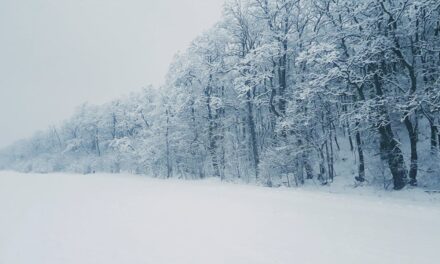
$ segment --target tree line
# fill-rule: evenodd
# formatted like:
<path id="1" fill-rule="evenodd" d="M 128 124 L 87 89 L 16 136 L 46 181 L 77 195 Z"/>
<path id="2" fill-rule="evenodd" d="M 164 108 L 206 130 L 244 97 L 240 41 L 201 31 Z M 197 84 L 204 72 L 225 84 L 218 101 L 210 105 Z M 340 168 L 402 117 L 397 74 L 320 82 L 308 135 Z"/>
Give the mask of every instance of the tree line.
<path id="1" fill-rule="evenodd" d="M 439 180 L 438 153 L 440 149 L 440 2 L 432 0 L 230 0 L 225 3 L 222 18 L 215 26 L 195 39 L 186 51 L 175 56 L 163 86 L 156 88 L 151 87 L 101 106 L 83 104 L 72 117 L 59 127 L 53 127 L 4 150 L 4 166 L 30 171 L 72 171 L 81 172 L 104 171 L 116 172 L 127 171 L 165 177 L 203 178 L 208 176 L 259 182 L 271 186 L 283 184 L 290 186 L 303 184 L 309 180 L 328 185 L 337 177 L 350 177 L 358 184 L 366 182 L 383 184 L 399 190 L 408 185 L 417 186 L 421 180 L 424 186 Z"/>

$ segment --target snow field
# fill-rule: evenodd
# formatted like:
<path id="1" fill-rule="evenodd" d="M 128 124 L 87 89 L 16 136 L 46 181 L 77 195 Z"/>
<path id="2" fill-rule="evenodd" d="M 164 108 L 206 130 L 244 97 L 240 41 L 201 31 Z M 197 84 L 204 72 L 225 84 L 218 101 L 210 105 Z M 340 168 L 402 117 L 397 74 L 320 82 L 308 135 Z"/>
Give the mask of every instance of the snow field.
<path id="1" fill-rule="evenodd" d="M 100 174 L 88 175 L 58 174 L 22 174 L 11 172 L 0 172 L 0 264 L 64 264 L 121 263 L 139 264 L 182 263 L 186 264 L 225 263 L 273 264 L 280 263 L 437 263 L 440 240 L 440 203 L 411 201 L 393 198 L 384 199 L 372 196 L 361 196 L 292 189 L 275 189 L 224 183 L 213 180 L 199 181 L 161 180 L 141 176 Z"/>

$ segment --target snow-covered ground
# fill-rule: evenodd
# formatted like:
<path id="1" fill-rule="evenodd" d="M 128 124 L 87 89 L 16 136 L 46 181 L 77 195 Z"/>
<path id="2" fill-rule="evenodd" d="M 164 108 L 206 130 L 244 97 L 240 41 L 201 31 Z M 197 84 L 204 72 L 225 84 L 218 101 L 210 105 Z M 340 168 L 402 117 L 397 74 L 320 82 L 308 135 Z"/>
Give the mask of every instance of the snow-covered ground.
<path id="1" fill-rule="evenodd" d="M 10 172 L 0 172 L 0 264 L 62 264 L 165 263 L 211 264 L 220 263 L 268 263 L 351 263 L 439 263 L 440 237 L 440 203 L 436 200 L 402 199 L 391 194 L 385 198 L 374 195 L 334 194 L 318 191 L 291 189 L 273 189 L 251 186 L 221 183 L 213 180 L 199 181 L 158 180 L 140 176 L 120 175 L 21 174 Z M 412 193 L 408 191 L 407 195 L 423 195 L 418 192 Z"/>

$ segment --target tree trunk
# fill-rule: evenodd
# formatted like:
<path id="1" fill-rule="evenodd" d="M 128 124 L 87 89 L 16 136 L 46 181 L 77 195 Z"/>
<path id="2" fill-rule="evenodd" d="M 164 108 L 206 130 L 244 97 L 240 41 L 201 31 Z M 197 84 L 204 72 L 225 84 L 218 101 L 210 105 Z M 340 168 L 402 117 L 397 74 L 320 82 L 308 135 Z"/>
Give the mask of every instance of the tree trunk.
<path id="1" fill-rule="evenodd" d="M 304 158 L 304 166 L 307 178 L 308 179 L 313 179 L 314 175 L 313 174 L 313 169 L 306 155 Z"/>
<path id="2" fill-rule="evenodd" d="M 365 164 L 363 151 L 362 146 L 361 136 L 359 131 L 357 129 L 356 132 L 356 140 L 357 150 L 359 158 L 358 175 L 355 179 L 360 182 L 364 182 L 365 180 Z M 360 126 L 359 125 L 359 122 L 356 122 L 356 127 Z"/>
<path id="3" fill-rule="evenodd" d="M 219 177 L 220 177 L 220 171 L 218 158 L 217 153 L 217 146 L 216 139 L 214 135 L 216 129 L 216 125 L 213 119 L 213 115 L 211 105 L 211 92 L 212 88 L 209 84 L 207 88 L 206 87 L 205 93 L 207 97 L 207 101 L 206 101 L 208 112 L 208 123 L 209 121 L 208 136 L 209 144 L 208 148 L 211 156 L 212 164 L 214 172 L 214 176 Z"/>
<path id="4" fill-rule="evenodd" d="M 431 141 L 430 139 L 431 145 L 431 151 L 435 153 L 437 151 L 438 141 L 437 142 L 438 138 L 437 136 L 438 134 L 438 128 L 434 123 L 430 123 L 431 135 Z"/>
<path id="5" fill-rule="evenodd" d="M 256 134 L 255 123 L 253 113 L 253 106 L 251 100 L 251 93 L 249 90 L 247 93 L 247 101 L 248 119 L 247 117 L 249 127 L 251 144 L 253 156 L 253 160 L 255 172 L 255 176 L 258 181 L 259 171 L 259 156 L 257 142 L 257 138 Z"/>
<path id="6" fill-rule="evenodd" d="M 166 158 L 167 174 L 167 178 L 170 178 L 172 175 L 172 171 L 170 158 L 170 154 L 169 137 L 169 112 L 167 108 L 166 113 L 166 135 L 165 133 L 166 141 Z"/>
<path id="7" fill-rule="evenodd" d="M 404 120 L 405 125 L 407 129 L 409 135 L 411 150 L 411 161 L 409 174 L 410 180 L 410 185 L 415 186 L 417 185 L 417 180 L 418 162 L 417 145 L 418 137 L 417 124 L 413 125 L 408 115 L 407 115 Z"/>
<path id="8" fill-rule="evenodd" d="M 400 190 L 404 188 L 406 184 L 407 176 L 407 169 L 406 171 L 403 155 L 398 143 L 394 136 L 390 122 L 390 119 L 385 106 L 381 105 L 379 111 L 383 118 L 383 123 L 378 124 L 378 129 L 380 137 L 380 147 L 382 156 L 387 162 L 389 166 L 393 178 L 394 190 Z M 384 94 L 382 89 L 382 85 L 380 81 L 377 73 L 375 73 L 373 77 L 374 77 L 374 83 L 376 90 L 376 95 L 380 98 L 382 98 Z"/>

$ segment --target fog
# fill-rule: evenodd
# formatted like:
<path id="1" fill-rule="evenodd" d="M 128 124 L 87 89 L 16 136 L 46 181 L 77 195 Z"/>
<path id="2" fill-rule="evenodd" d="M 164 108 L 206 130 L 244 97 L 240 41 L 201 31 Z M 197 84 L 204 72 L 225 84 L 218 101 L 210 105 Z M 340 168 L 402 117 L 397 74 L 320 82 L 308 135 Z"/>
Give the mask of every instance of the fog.
<path id="1" fill-rule="evenodd" d="M 59 123 L 73 113 L 75 107 L 83 102 L 101 103 L 151 84 L 158 86 L 163 81 L 169 64 L 177 51 L 184 50 L 195 37 L 213 25 L 221 16 L 223 0 L 51 0 L 1 0 L 0 6 L 0 118 L 3 128 L 0 133 L 0 147 L 6 146 L 14 141 L 31 135 L 36 131 Z"/>

